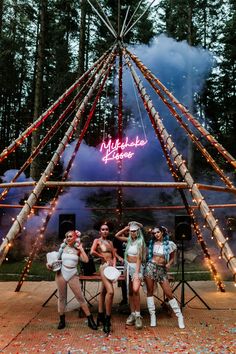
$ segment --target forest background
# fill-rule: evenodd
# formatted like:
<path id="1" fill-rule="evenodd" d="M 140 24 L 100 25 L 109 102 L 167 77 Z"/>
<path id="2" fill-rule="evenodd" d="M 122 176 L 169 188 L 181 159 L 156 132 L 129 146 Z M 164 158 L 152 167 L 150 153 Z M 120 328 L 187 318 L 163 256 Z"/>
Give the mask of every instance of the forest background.
<path id="1" fill-rule="evenodd" d="M 8 146 L 79 77 L 110 47 L 114 40 L 104 24 L 100 20 L 86 0 L 77 1 L 73 0 L 0 0 L 0 134 L 1 150 Z M 125 37 L 125 43 L 132 47 L 145 45 L 150 48 L 156 39 L 163 35 L 177 43 L 185 43 L 192 48 L 200 48 L 212 54 L 211 69 L 199 92 L 188 92 L 191 98 L 188 108 L 206 128 L 231 154 L 235 156 L 236 110 L 235 90 L 236 28 L 236 0 L 183 0 L 179 1 L 163 0 L 154 2 L 145 15 Z M 113 83 L 118 73 L 114 71 L 105 91 L 102 93 L 97 110 L 84 139 L 86 145 L 94 149 L 102 142 L 105 115 L 108 135 L 115 138 L 117 131 L 117 86 Z M 117 208 L 117 190 L 98 189 L 88 195 L 82 193 L 79 198 L 83 201 L 83 206 L 105 210 L 101 211 L 93 209 L 89 216 L 81 212 L 77 219 L 77 226 L 87 228 L 81 221 L 90 218 L 90 224 L 106 216 L 116 221 L 118 215 L 108 215 L 108 207 Z M 8 181 L 12 175 L 12 170 L 18 170 L 25 160 L 40 142 L 50 126 L 47 120 L 39 129 L 26 139 L 24 143 L 0 165 L 0 174 L 2 181 Z M 38 179 L 45 168 L 49 157 L 56 148 L 63 135 L 63 131 L 59 130 L 55 136 L 25 172 L 23 180 Z M 198 177 L 200 171 L 211 180 L 212 176 L 207 163 L 203 161 L 191 144 L 186 156 L 188 165 L 194 176 Z M 166 223 L 169 214 L 156 214 L 151 211 L 139 212 L 129 210 L 123 216 L 123 222 L 136 218 L 149 225 L 154 225 L 157 218 Z M 140 2 L 136 17 L 143 13 L 150 1 L 121 0 L 121 23 L 125 16 L 129 5 L 131 17 Z M 115 28 L 117 27 L 118 1 L 110 0 L 101 0 L 99 3 Z M 168 193 L 163 190 L 154 196 L 161 205 L 175 205 L 176 198 L 175 193 Z M 0 214 L 2 236 L 16 212 L 2 208 Z M 9 195 L 3 203 L 23 204 L 27 191 L 16 191 Z M 230 210 L 223 214 L 223 221 L 228 233 L 235 230 L 235 216 Z M 134 114 L 124 104 L 124 128 L 135 120 Z M 123 206 L 134 208 L 141 202 L 130 195 L 122 199 Z M 53 190 L 45 190 L 37 204 L 46 205 L 53 196 Z M 55 170 L 53 179 L 60 179 L 64 166 L 60 164 Z M 63 209 L 62 201 L 59 213 L 74 213 L 73 207 Z M 230 173 L 228 165 L 220 160 L 221 168 Z M 211 147 L 205 142 L 205 147 L 214 154 Z M 169 77 L 169 90 L 173 79 Z M 64 109 L 60 107 L 58 115 Z M 54 120 L 59 117 L 55 113 Z M 173 228 L 174 215 L 171 226 Z"/>

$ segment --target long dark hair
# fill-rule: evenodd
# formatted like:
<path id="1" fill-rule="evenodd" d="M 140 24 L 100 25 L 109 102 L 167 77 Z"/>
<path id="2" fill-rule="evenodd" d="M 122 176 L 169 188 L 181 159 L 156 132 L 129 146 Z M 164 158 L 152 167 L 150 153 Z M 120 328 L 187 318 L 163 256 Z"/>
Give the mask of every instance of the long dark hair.
<path id="1" fill-rule="evenodd" d="M 158 228 L 161 231 L 163 235 L 163 239 L 162 244 L 163 242 L 164 253 L 165 261 L 168 262 L 170 257 L 170 251 L 169 240 L 169 236 L 167 228 L 164 226 L 158 226 L 154 228 Z M 155 237 L 152 237 L 149 242 L 148 251 L 148 261 L 150 261 L 152 259 L 153 255 L 153 249 L 155 241 Z"/>

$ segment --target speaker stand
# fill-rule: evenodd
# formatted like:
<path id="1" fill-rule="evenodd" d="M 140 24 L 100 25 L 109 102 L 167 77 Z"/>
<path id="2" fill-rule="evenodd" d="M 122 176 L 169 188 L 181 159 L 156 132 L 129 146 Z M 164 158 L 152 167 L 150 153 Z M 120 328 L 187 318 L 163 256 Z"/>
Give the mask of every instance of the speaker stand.
<path id="1" fill-rule="evenodd" d="M 56 288 L 53 292 L 43 304 L 42 307 L 45 307 L 48 302 L 50 301 L 53 296 L 55 296 L 58 298 L 57 294 L 56 296 L 57 291 L 57 290 Z"/>
<path id="2" fill-rule="evenodd" d="M 191 286 L 185 279 L 184 265 L 185 261 L 184 256 L 184 243 L 183 245 L 184 239 L 184 234 L 181 240 L 181 279 L 175 287 L 174 286 L 173 293 L 181 284 L 181 300 L 180 302 L 181 308 L 183 307 L 191 301 L 196 297 L 203 303 L 208 310 L 212 310 L 211 309 L 209 306 L 200 296 Z M 191 299 L 185 302 L 185 285 L 189 287 L 191 291 L 195 294 Z"/>

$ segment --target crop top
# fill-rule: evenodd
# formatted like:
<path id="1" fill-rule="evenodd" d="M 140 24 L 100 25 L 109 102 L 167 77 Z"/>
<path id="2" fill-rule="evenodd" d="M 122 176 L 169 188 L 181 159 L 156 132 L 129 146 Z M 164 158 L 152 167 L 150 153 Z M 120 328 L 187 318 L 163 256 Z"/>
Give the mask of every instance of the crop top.
<path id="1" fill-rule="evenodd" d="M 138 254 L 138 248 L 136 240 L 135 243 L 134 241 L 131 245 L 130 243 L 128 250 L 127 248 L 127 255 L 130 256 L 137 256 Z"/>
<path id="2" fill-rule="evenodd" d="M 78 255 L 73 253 L 69 253 L 63 252 L 61 257 L 62 261 L 62 263 L 64 266 L 73 267 L 77 267 L 78 263 L 79 257 Z"/>
<path id="3" fill-rule="evenodd" d="M 153 247 L 153 256 L 158 256 L 163 257 L 164 255 L 164 250 L 163 243 L 159 244 L 155 243 Z M 171 253 L 177 249 L 177 247 L 175 243 L 171 241 L 169 241 L 169 253 Z"/>

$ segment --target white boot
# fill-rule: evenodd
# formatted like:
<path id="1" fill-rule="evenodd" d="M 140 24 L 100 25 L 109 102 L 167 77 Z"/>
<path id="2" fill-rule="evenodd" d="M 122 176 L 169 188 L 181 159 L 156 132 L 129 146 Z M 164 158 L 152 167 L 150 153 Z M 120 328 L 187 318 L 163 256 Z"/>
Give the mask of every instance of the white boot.
<path id="1" fill-rule="evenodd" d="M 185 328 L 184 319 L 180 308 L 178 304 L 176 299 L 174 298 L 170 300 L 169 299 L 169 304 L 173 310 L 176 315 L 178 319 L 178 325 L 180 329 L 184 329 Z"/>
<path id="2" fill-rule="evenodd" d="M 150 326 L 152 327 L 156 327 L 156 318 L 155 309 L 154 298 L 152 295 L 151 297 L 147 297 L 147 304 L 150 315 Z"/>

